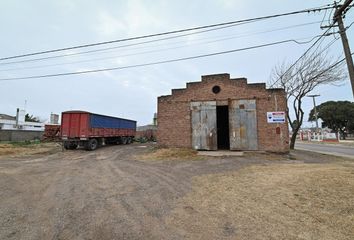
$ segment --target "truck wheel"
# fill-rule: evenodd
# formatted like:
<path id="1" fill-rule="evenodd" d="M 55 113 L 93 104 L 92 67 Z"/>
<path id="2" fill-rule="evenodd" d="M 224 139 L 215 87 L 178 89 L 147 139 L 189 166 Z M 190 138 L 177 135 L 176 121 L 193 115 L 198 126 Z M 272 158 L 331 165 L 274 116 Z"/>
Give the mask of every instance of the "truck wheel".
<path id="1" fill-rule="evenodd" d="M 65 149 L 67 150 L 70 149 L 70 143 L 66 141 L 63 143 Z"/>
<path id="2" fill-rule="evenodd" d="M 126 137 L 123 137 L 122 140 L 122 144 L 125 144 L 123 145 L 127 144 L 128 140 Z"/>
<path id="3" fill-rule="evenodd" d="M 127 140 L 127 144 L 130 144 L 132 142 L 132 138 L 130 136 Z"/>
<path id="4" fill-rule="evenodd" d="M 78 145 L 75 143 L 70 143 L 68 149 L 75 150 L 73 149 L 77 149 Z"/>
<path id="5" fill-rule="evenodd" d="M 98 141 L 94 138 L 92 139 L 91 139 L 87 142 L 86 149 L 90 151 L 97 149 L 98 145 Z"/>
<path id="6" fill-rule="evenodd" d="M 118 145 L 122 144 L 122 138 L 121 137 L 117 137 L 115 140 L 115 144 Z"/>

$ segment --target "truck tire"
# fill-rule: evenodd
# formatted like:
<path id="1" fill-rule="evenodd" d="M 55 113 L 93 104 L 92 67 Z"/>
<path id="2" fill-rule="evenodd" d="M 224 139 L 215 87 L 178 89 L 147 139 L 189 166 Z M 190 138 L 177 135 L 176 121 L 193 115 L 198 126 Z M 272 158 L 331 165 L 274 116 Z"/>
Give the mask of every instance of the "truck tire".
<path id="1" fill-rule="evenodd" d="M 67 150 L 71 149 L 70 148 L 69 144 L 70 146 L 70 143 L 66 141 L 64 141 L 63 144 L 64 148 Z"/>
<path id="2" fill-rule="evenodd" d="M 78 145 L 75 143 L 68 141 L 66 141 L 62 144 L 64 144 L 64 148 L 67 150 L 72 150 L 76 149 Z"/>
<path id="3" fill-rule="evenodd" d="M 72 150 L 77 149 L 78 145 L 75 143 L 70 143 L 69 145 L 69 149 Z"/>
<path id="4" fill-rule="evenodd" d="M 93 138 L 89 140 L 86 145 L 86 149 L 90 151 L 92 151 L 96 149 L 97 149 L 98 145 L 98 143 L 97 139 Z"/>
<path id="5" fill-rule="evenodd" d="M 122 144 L 125 144 L 123 145 L 127 144 L 128 139 L 126 137 L 122 137 Z"/>

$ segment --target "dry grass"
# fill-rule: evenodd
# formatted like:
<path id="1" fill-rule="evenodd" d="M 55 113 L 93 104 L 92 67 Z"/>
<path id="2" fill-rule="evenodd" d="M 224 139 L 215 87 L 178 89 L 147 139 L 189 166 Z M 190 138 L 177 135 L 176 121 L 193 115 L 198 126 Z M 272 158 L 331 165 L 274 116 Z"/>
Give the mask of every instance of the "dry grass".
<path id="1" fill-rule="evenodd" d="M 136 159 L 143 160 L 194 160 L 203 159 L 203 157 L 202 156 L 198 156 L 198 151 L 186 148 L 153 148 L 149 153 L 142 155 L 136 156 Z"/>
<path id="2" fill-rule="evenodd" d="M 1 143 L 0 146 L 0 156 L 22 156 L 38 154 L 46 153 L 51 152 L 58 151 L 60 150 L 60 146 L 58 144 L 54 143 L 29 143 L 31 144 L 25 143 Z"/>
<path id="3" fill-rule="evenodd" d="M 277 164 L 266 166 L 253 166 L 237 172 L 226 174 L 205 175 L 194 179 L 193 191 L 178 202 L 177 206 L 166 220 L 167 224 L 174 230 L 184 235 L 186 239 L 337 239 L 354 239 L 354 163 L 347 162 L 340 164 Z"/>
<path id="4" fill-rule="evenodd" d="M 259 159 L 272 161 L 276 161 L 291 160 L 295 160 L 296 158 L 293 154 L 289 153 L 281 153 L 263 152 L 249 151 L 244 153 L 244 157 L 247 158 L 251 159 L 251 158 L 255 159 Z"/>

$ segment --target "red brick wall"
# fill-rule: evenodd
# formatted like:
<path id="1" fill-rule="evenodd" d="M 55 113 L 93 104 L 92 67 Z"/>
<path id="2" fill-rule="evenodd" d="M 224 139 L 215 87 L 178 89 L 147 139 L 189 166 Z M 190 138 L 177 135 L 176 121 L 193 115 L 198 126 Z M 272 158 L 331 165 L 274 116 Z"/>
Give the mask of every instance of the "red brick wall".
<path id="1" fill-rule="evenodd" d="M 247 80 L 244 78 L 231 79 L 229 74 L 212 75 L 202 76 L 202 82 L 197 82 L 187 83 L 187 88 L 183 89 L 172 89 L 172 95 L 158 97 L 158 127 L 157 138 L 160 146 L 177 147 L 191 147 L 191 128 L 190 101 L 217 101 L 217 105 L 226 105 L 229 99 L 256 99 L 257 115 L 258 148 L 261 150 L 279 152 L 286 152 L 289 150 L 288 139 L 289 134 L 287 123 L 281 124 L 267 123 L 266 112 L 282 111 L 286 111 L 286 102 L 284 89 L 266 89 L 264 84 L 247 84 Z M 215 85 L 220 86 L 221 90 L 218 94 L 213 94 L 212 89 Z M 280 128 L 280 134 L 276 134 L 276 128 Z"/>

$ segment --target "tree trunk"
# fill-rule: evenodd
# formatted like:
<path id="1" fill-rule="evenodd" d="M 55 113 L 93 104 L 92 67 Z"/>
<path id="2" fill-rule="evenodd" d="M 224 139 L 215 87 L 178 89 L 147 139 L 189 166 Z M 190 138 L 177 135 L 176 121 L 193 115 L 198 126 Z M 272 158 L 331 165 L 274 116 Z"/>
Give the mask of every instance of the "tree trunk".
<path id="1" fill-rule="evenodd" d="M 299 127 L 295 127 L 297 128 L 293 129 L 293 133 L 290 140 L 290 149 L 293 150 L 295 146 L 296 137 L 298 132 L 300 128 Z"/>

